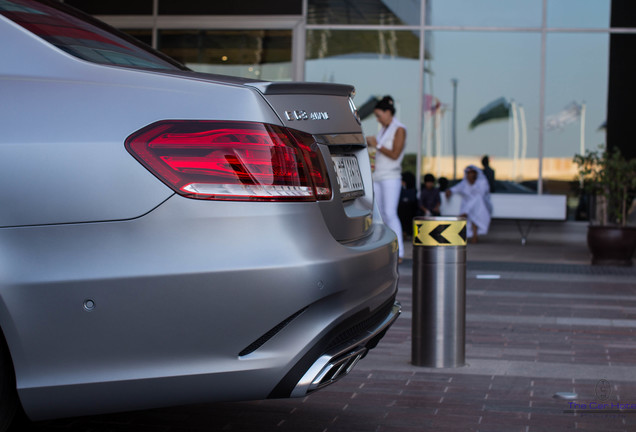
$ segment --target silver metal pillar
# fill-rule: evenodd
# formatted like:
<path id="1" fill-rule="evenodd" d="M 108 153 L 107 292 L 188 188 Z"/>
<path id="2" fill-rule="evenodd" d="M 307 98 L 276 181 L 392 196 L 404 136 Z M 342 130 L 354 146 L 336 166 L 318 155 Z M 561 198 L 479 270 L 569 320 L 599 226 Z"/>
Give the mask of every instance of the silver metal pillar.
<path id="1" fill-rule="evenodd" d="M 412 301 L 413 305 L 412 328 L 412 365 L 441 368 L 463 366 L 465 362 L 465 312 L 466 260 L 466 219 L 457 217 L 420 217 L 414 219 L 413 264 L 413 284 Z"/>

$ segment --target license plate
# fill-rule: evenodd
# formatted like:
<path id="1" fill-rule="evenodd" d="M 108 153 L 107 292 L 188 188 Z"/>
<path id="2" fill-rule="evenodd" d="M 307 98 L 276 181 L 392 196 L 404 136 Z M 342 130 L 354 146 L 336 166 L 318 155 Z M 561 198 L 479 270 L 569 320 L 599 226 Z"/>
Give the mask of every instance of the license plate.
<path id="1" fill-rule="evenodd" d="M 341 194 L 345 199 L 349 199 L 364 195 L 364 188 L 357 158 L 353 155 L 334 155 L 332 158 L 334 165 Z"/>

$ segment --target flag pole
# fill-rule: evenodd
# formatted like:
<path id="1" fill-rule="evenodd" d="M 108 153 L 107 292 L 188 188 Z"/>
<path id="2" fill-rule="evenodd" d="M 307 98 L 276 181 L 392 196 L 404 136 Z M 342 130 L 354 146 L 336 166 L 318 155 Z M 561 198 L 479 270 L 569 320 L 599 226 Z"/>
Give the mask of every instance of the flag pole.
<path id="1" fill-rule="evenodd" d="M 513 126 L 513 160 L 512 173 L 512 177 L 516 182 L 517 176 L 518 161 L 519 151 L 519 122 L 517 110 L 517 103 L 511 100 L 511 106 Z"/>
<path id="2" fill-rule="evenodd" d="M 432 111 L 428 111 L 425 115 L 425 128 L 426 156 L 426 172 L 433 170 L 433 157 L 432 142 L 433 132 L 434 124 L 433 126 L 434 112 Z"/>
<path id="3" fill-rule="evenodd" d="M 442 161 L 441 157 L 442 149 L 441 151 L 442 131 L 442 110 L 440 106 L 435 112 L 435 148 L 437 164 L 436 169 L 436 176 L 438 179 L 441 175 L 441 169 Z"/>
<path id="4" fill-rule="evenodd" d="M 512 153 L 511 148 L 513 141 L 513 121 L 512 123 L 513 117 L 512 119 L 513 113 L 513 105 L 511 104 L 508 106 L 510 107 L 508 111 L 509 112 L 508 116 L 508 120 L 507 124 L 508 128 L 508 154 L 507 152 L 508 157 L 512 159 L 513 157 Z"/>
<path id="5" fill-rule="evenodd" d="M 581 155 L 585 155 L 585 123 L 586 109 L 586 105 L 584 101 L 581 105 L 580 120 L 580 153 Z"/>
<path id="6" fill-rule="evenodd" d="M 452 123 L 452 140 L 453 162 L 453 180 L 457 180 L 457 145 L 456 128 L 457 106 L 457 91 L 458 79 L 454 78 L 451 81 L 453 88 L 453 100 Z"/>
<path id="7" fill-rule="evenodd" d="M 523 178 L 524 166 L 525 160 L 527 156 L 527 129 L 525 111 L 524 107 L 521 104 L 519 107 L 519 112 L 521 123 L 521 165 L 520 172 L 521 170 L 520 176 L 522 180 Z"/>

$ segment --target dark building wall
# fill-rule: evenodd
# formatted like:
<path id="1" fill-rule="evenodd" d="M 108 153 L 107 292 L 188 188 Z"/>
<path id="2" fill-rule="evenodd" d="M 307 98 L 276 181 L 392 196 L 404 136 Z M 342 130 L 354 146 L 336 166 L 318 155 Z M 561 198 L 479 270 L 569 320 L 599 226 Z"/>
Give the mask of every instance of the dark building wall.
<path id="1" fill-rule="evenodd" d="M 196 15 L 200 14 L 211 15 L 302 15 L 302 0 L 279 0 L 273 1 L 253 0 L 231 1 L 203 0 L 159 0 L 159 14 L 180 15 Z M 64 2 L 93 15 L 102 15 L 153 14 L 153 0 L 109 0 L 105 1 L 85 0 L 64 0 Z"/>
<path id="2" fill-rule="evenodd" d="M 608 95 L 607 141 L 608 147 L 618 147 L 627 158 L 636 158 L 636 34 L 613 34 L 610 38 L 609 84 Z M 636 28 L 636 0 L 612 0 L 611 27 L 625 27 Z"/>

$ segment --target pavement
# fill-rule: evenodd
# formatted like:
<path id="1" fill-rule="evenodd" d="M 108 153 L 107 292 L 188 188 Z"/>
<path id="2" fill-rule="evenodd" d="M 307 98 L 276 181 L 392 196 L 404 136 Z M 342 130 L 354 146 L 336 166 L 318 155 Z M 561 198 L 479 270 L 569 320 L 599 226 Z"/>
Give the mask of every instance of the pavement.
<path id="1" fill-rule="evenodd" d="M 430 368 L 411 365 L 411 299 L 413 264 L 409 252 L 400 267 L 399 299 L 403 306 L 403 313 L 381 342 L 350 374 L 331 386 L 302 399 L 209 404 L 35 423 L 27 430 L 36 431 L 178 431 L 306 432 L 517 431 L 529 432 L 571 430 L 636 431 L 636 268 L 591 266 L 586 244 L 586 224 L 575 222 L 545 222 L 532 227 L 526 245 L 521 245 L 520 235 L 514 222 L 495 221 L 489 234 L 467 248 L 466 313 L 466 365 L 455 368 Z"/>

